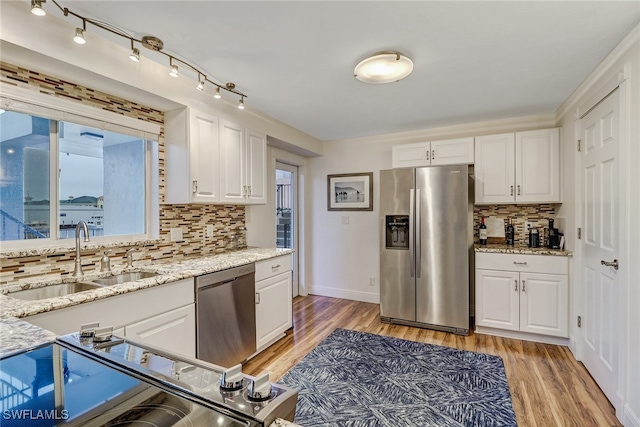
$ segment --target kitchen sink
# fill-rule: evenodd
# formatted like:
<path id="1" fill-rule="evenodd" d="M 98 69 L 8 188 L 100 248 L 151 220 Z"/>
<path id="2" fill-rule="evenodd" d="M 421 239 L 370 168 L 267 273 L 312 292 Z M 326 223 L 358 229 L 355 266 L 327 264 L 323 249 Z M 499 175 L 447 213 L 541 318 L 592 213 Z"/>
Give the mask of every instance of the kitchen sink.
<path id="1" fill-rule="evenodd" d="M 89 282 L 103 286 L 109 286 L 123 283 L 130 282 L 153 277 L 158 276 L 158 273 L 144 272 L 131 272 L 127 273 L 123 273 L 115 275 L 108 277 L 96 279 L 93 279 Z"/>
<path id="2" fill-rule="evenodd" d="M 38 300 L 63 296 L 76 293 L 100 288 L 101 286 L 96 284 L 79 282 L 74 282 L 70 283 L 64 283 L 37 288 L 18 291 L 5 294 L 7 296 L 23 300 Z"/>

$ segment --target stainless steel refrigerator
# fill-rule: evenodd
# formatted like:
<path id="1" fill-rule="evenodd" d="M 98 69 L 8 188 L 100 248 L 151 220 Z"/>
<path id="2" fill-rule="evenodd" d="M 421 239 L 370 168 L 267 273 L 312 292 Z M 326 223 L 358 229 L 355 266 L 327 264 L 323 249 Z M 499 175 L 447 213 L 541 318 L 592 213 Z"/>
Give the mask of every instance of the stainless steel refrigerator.
<path id="1" fill-rule="evenodd" d="M 468 165 L 404 169 L 380 170 L 380 210 L 382 229 L 380 268 L 380 286 L 381 318 L 383 322 L 410 325 L 468 335 L 470 320 L 470 258 L 473 240 L 472 227 L 472 198 Z"/>

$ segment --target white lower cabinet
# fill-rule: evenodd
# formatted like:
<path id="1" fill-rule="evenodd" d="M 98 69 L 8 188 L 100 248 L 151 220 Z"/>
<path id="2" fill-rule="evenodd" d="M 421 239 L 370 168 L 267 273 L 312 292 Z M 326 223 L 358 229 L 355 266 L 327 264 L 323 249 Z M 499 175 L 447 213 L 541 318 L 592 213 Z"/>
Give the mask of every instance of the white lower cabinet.
<path id="1" fill-rule="evenodd" d="M 168 350 L 195 357 L 195 344 L 194 279 L 191 278 L 89 302 L 84 303 L 27 317 L 24 320 L 58 335 L 62 335 L 78 331 L 82 323 L 99 322 L 101 326 L 114 326 L 114 335 L 125 336 Z"/>
<path id="2" fill-rule="evenodd" d="M 256 341 L 257 351 L 260 352 L 273 343 L 284 336 L 284 332 L 292 327 L 292 291 L 291 256 L 287 255 L 256 263 Z"/>
<path id="3" fill-rule="evenodd" d="M 195 304 L 192 304 L 125 326 L 124 331 L 126 337 L 138 341 L 154 346 L 163 348 L 165 350 L 194 358 L 196 357 L 195 350 L 196 343 L 195 332 Z"/>
<path id="4" fill-rule="evenodd" d="M 480 333 L 492 333 L 496 330 L 515 331 L 543 336 L 568 338 L 568 314 L 569 310 L 568 293 L 568 261 L 566 257 L 535 255 L 521 255 L 486 253 L 476 253 L 476 272 L 475 276 L 476 296 L 476 331 Z"/>

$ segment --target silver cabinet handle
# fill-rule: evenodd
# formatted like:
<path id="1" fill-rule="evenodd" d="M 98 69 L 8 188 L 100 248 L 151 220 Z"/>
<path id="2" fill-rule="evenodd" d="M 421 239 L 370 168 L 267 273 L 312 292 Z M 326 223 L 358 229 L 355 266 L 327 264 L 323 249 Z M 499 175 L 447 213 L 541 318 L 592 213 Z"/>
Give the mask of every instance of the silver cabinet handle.
<path id="1" fill-rule="evenodd" d="M 260 294 L 261 293 L 257 292 L 254 294 L 256 295 L 256 299 L 255 304 L 260 304 Z"/>
<path id="2" fill-rule="evenodd" d="M 521 262 L 513 261 L 513 264 L 516 265 L 521 265 L 526 266 L 527 264 L 527 262 Z"/>
<path id="3" fill-rule="evenodd" d="M 248 186 L 248 195 L 251 196 L 252 192 L 252 187 L 250 186 Z"/>
<path id="4" fill-rule="evenodd" d="M 514 290 L 515 291 L 517 292 L 518 290 L 518 280 L 514 280 L 514 285 L 515 283 Z"/>
<path id="5" fill-rule="evenodd" d="M 280 264 L 276 265 L 271 267 L 272 271 L 274 271 L 278 270 L 281 266 Z"/>
<path id="6" fill-rule="evenodd" d="M 521 187 L 519 184 L 517 187 L 517 194 L 520 195 L 521 195 Z"/>
<path id="7" fill-rule="evenodd" d="M 615 259 L 611 262 L 607 262 L 603 260 L 601 260 L 601 265 L 612 267 L 616 270 L 620 269 L 619 268 L 619 264 L 617 259 Z"/>
<path id="8" fill-rule="evenodd" d="M 514 187 L 512 184 L 510 187 L 510 195 L 513 196 L 514 194 Z"/>
<path id="9" fill-rule="evenodd" d="M 432 150 L 432 155 L 431 158 L 432 156 L 432 160 L 435 160 L 435 150 Z"/>
<path id="10" fill-rule="evenodd" d="M 430 160 L 430 152 L 428 149 L 426 152 L 426 160 Z"/>
<path id="11" fill-rule="evenodd" d="M 522 292 L 525 292 L 526 290 L 526 285 L 525 280 L 522 280 Z"/>
<path id="12" fill-rule="evenodd" d="M 198 189 L 198 185 L 197 180 L 193 180 L 192 185 L 192 189 L 193 193 L 197 193 Z"/>

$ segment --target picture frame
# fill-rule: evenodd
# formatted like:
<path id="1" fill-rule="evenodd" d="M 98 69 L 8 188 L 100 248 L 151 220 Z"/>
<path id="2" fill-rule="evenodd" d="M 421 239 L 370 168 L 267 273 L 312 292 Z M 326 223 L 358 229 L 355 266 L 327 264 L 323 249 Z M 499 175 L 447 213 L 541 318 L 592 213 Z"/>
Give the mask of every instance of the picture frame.
<path id="1" fill-rule="evenodd" d="M 357 173 L 337 174 L 327 175 L 327 207 L 328 211 L 373 211 L 373 172 L 366 172 L 364 173 Z"/>

